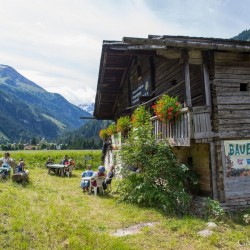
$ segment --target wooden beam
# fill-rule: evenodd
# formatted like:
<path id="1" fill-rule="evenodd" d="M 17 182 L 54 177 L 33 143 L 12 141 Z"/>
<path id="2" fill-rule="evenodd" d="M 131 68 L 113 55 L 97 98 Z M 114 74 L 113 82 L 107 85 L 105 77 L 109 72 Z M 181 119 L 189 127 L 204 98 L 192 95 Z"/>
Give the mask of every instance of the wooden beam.
<path id="1" fill-rule="evenodd" d="M 87 117 L 83 116 L 79 118 L 82 119 L 95 119 L 96 121 L 96 118 L 94 117 Z"/>
<path id="2" fill-rule="evenodd" d="M 148 45 L 148 49 L 158 45 L 160 48 L 160 45 L 175 47 L 184 48 L 205 49 L 216 50 L 235 51 L 250 52 L 250 43 L 245 41 L 244 42 L 226 39 L 201 38 L 187 37 L 172 37 L 164 36 L 162 37 L 158 37 L 157 39 L 137 38 L 125 37 L 123 38 L 123 42 L 131 45 L 133 44 L 136 46 L 144 46 Z"/>
<path id="3" fill-rule="evenodd" d="M 216 173 L 216 167 L 215 152 L 216 154 L 215 150 L 215 146 L 214 142 L 212 142 L 209 144 L 210 148 L 210 172 L 211 176 L 212 192 L 213 198 L 214 200 L 218 200 L 217 182 Z"/>
<path id="4" fill-rule="evenodd" d="M 204 81 L 205 93 L 206 105 L 210 107 L 211 107 L 211 97 L 210 84 L 209 77 L 208 68 L 206 64 L 201 65 L 204 67 L 202 67 L 203 69 L 203 73 Z"/>
<path id="5" fill-rule="evenodd" d="M 187 50 L 183 50 L 182 56 L 183 58 L 183 66 L 185 85 L 185 99 L 184 103 L 185 107 L 192 107 L 191 95 L 190 78 L 189 66 L 188 57 L 188 52 Z"/>

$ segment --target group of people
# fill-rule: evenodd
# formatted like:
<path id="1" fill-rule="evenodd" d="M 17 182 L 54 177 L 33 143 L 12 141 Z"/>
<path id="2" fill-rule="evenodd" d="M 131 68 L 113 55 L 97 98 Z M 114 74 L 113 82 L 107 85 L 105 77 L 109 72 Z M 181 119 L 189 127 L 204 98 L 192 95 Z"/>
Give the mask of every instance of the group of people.
<path id="1" fill-rule="evenodd" d="M 81 181 L 81 185 L 80 185 L 83 190 L 83 192 L 89 191 L 90 183 L 91 181 L 91 186 L 94 187 L 97 185 L 96 180 L 97 177 L 103 177 L 104 179 L 103 184 L 103 188 L 106 189 L 107 187 L 107 185 L 111 184 L 112 178 L 114 177 L 115 171 L 115 167 L 112 165 L 109 170 L 107 174 L 106 175 L 106 170 L 104 166 L 100 165 L 95 173 L 94 170 L 93 172 L 91 165 L 88 165 L 86 170 L 82 173 L 82 177 L 91 177 L 89 181 L 83 180 Z"/>
<path id="2" fill-rule="evenodd" d="M 64 171 L 65 173 L 70 171 L 70 168 L 73 168 L 75 164 L 74 160 L 72 159 L 74 158 L 69 158 L 68 155 L 65 155 L 63 159 L 58 163 L 67 167 L 64 168 Z M 47 168 L 48 166 L 49 165 L 54 164 L 54 161 L 49 157 L 46 162 L 45 164 Z M 52 169 L 56 174 L 61 175 L 60 171 L 62 170 L 57 169 L 53 169 L 52 167 Z"/>
<path id="3" fill-rule="evenodd" d="M 10 153 L 9 152 L 5 152 L 3 157 L 1 158 L 0 159 L 0 168 L 1 166 L 0 174 L 1 176 L 7 178 L 5 177 L 10 176 L 10 172 L 12 167 L 13 169 L 14 174 L 23 174 L 27 176 L 28 176 L 28 170 L 25 170 L 25 163 L 23 159 L 19 159 L 19 163 L 16 165 L 15 161 L 10 157 Z M 26 178 L 27 180 L 27 177 Z"/>
<path id="4" fill-rule="evenodd" d="M 111 184 L 112 178 L 114 177 L 115 173 L 115 167 L 112 165 L 107 173 L 105 168 L 102 164 L 98 167 L 97 171 L 93 171 L 91 165 L 88 165 L 86 170 L 82 173 L 82 177 L 91 177 L 90 180 L 86 181 L 87 180 L 82 180 L 81 185 L 80 185 L 84 192 L 89 191 L 90 183 L 91 181 L 91 186 L 94 187 L 97 185 L 96 180 L 97 177 L 103 177 L 104 179 L 103 184 L 103 188 L 106 189 L 107 185 Z M 12 167 L 13 169 L 14 174 L 20 174 L 28 176 L 29 173 L 28 170 L 25 170 L 25 163 L 23 159 L 19 159 L 19 164 L 18 162 L 17 166 L 14 160 L 10 158 L 10 154 L 9 152 L 5 152 L 3 157 L 1 158 L 0 159 L 0 175 L 5 177 L 9 175 L 10 177 L 10 172 Z M 72 165 L 75 165 L 74 161 L 66 155 L 65 155 L 63 159 L 60 161 L 60 164 L 66 165 L 65 171 L 66 170 Z M 51 158 L 47 158 L 46 166 L 50 164 L 53 164 L 53 160 Z"/>

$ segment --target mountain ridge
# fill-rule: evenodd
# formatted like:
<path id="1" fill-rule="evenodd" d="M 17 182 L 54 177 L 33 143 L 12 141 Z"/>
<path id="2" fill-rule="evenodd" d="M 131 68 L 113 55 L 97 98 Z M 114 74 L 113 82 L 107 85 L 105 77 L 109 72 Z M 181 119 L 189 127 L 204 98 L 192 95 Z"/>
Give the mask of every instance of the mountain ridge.
<path id="1" fill-rule="evenodd" d="M 0 117 L 1 121 L 0 130 L 0 142 L 6 140 L 7 137 L 9 141 L 15 141 L 23 137 L 23 139 L 28 139 L 33 136 L 44 137 L 47 139 L 55 139 L 64 132 L 79 128 L 85 121 L 80 120 L 80 116 L 91 116 L 91 114 L 68 102 L 64 97 L 57 93 L 52 93 L 48 92 L 40 86 L 24 77 L 13 68 L 7 65 L 0 64 Z"/>

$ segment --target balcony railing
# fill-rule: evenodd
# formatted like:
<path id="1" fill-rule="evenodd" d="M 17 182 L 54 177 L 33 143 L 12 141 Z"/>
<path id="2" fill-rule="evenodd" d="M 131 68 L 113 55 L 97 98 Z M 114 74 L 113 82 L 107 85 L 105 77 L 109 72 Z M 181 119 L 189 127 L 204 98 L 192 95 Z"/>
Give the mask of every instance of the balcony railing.
<path id="1" fill-rule="evenodd" d="M 210 109 L 204 106 L 205 107 L 197 107 L 193 108 L 193 111 L 189 111 L 188 108 L 184 108 L 181 110 L 181 114 L 178 120 L 173 123 L 168 122 L 167 124 L 160 121 L 156 116 L 151 118 L 153 126 L 153 134 L 157 140 L 162 140 L 167 139 L 172 146 L 190 146 L 190 139 L 202 139 L 211 138 L 213 135 L 210 118 Z"/>

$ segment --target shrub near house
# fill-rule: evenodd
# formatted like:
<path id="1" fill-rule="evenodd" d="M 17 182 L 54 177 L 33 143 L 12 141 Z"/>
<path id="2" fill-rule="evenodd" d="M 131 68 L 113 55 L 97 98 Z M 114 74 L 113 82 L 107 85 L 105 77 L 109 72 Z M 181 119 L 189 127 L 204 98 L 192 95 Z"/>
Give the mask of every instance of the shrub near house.
<path id="1" fill-rule="evenodd" d="M 186 183 L 189 182 L 189 187 L 197 181 L 191 178 L 191 172 L 189 168 L 182 164 L 178 164 L 174 155 L 169 145 L 165 142 L 157 143 L 152 134 L 152 127 L 149 120 L 150 114 L 142 105 L 134 112 L 133 117 L 134 121 L 130 132 L 128 138 L 123 145 L 121 150 L 122 166 L 122 173 L 125 178 L 122 179 L 120 185 L 121 199 L 134 203 L 138 203 L 147 206 L 157 207 L 171 213 L 182 214 L 188 213 L 191 200 L 191 197 L 187 189 Z M 132 169 L 137 169 L 136 173 L 130 170 Z"/>

